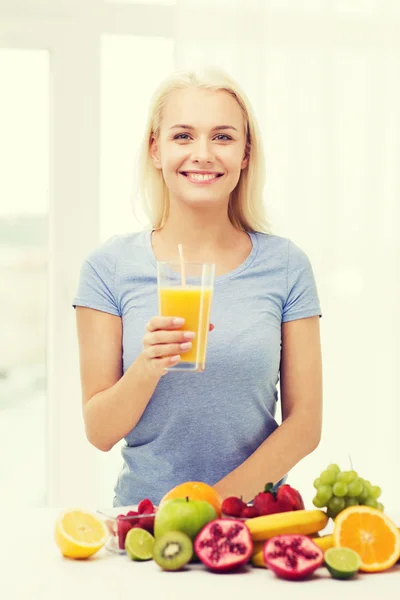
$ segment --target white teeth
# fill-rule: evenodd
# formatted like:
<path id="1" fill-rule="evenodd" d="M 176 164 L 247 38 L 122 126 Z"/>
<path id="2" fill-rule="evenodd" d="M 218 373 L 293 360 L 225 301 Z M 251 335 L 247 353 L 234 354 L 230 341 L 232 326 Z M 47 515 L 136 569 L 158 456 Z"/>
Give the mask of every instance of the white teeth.
<path id="1" fill-rule="evenodd" d="M 213 174 L 203 174 L 191 173 L 187 173 L 187 177 L 192 180 L 197 181 L 204 181 L 213 179 L 217 178 L 217 175 Z"/>

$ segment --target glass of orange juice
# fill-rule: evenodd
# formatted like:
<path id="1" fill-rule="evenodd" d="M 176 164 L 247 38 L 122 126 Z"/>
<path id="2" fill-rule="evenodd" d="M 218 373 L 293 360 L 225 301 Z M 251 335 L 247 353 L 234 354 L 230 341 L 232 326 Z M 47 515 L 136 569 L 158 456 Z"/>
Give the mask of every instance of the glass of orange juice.
<path id="1" fill-rule="evenodd" d="M 192 342 L 192 349 L 181 353 L 181 359 L 177 365 L 168 368 L 169 371 L 203 372 L 205 368 L 208 335 L 215 274 L 215 264 L 211 263 L 180 261 L 158 261 L 157 266 L 159 312 L 160 316 L 180 317 L 186 320 L 181 330 L 193 331 L 196 335 Z"/>

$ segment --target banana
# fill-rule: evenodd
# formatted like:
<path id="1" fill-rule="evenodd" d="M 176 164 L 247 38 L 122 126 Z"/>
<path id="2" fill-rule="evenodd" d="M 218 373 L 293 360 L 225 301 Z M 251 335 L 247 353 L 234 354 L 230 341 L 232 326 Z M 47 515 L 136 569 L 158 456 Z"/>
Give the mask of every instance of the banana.
<path id="1" fill-rule="evenodd" d="M 245 523 L 250 531 L 253 541 L 262 541 L 280 534 L 300 534 L 309 535 L 314 534 L 325 528 L 328 521 L 328 517 L 325 512 L 318 510 L 300 510 L 298 511 L 291 511 L 256 517 L 246 520 Z"/>
<path id="2" fill-rule="evenodd" d="M 253 548 L 253 552 L 250 560 L 251 564 L 256 567 L 265 567 L 264 557 L 263 552 L 263 548 L 265 544 L 265 539 L 264 541 L 254 542 Z M 316 537 L 310 536 L 316 545 L 320 547 L 324 551 L 332 547 L 333 547 L 333 535 L 324 535 L 326 536 Z"/>

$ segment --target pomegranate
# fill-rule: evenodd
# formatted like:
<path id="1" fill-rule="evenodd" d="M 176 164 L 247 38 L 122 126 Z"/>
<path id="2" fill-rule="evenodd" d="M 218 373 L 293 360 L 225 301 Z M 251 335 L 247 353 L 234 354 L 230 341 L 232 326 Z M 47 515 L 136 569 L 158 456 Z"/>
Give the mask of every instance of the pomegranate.
<path id="1" fill-rule="evenodd" d="M 263 550 L 265 565 L 273 571 L 278 576 L 285 579 L 296 580 L 303 579 L 310 575 L 323 563 L 324 557 L 323 551 L 307 536 L 303 535 L 292 535 L 287 534 L 275 536 L 266 541 Z"/>
<path id="2" fill-rule="evenodd" d="M 203 564 L 211 570 L 217 572 L 226 572 L 235 570 L 244 565 L 248 562 L 252 554 L 253 548 L 253 544 L 250 532 L 245 523 L 237 519 L 227 518 L 222 518 L 213 520 L 204 526 L 195 539 L 194 548 L 196 554 Z"/>

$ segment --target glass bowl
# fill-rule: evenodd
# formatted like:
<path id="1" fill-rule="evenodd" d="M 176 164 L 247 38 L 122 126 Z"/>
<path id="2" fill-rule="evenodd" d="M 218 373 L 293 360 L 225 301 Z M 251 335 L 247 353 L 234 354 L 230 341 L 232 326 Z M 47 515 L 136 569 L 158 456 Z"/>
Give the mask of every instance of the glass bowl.
<path id="1" fill-rule="evenodd" d="M 154 513 L 137 514 L 137 509 L 138 505 L 132 505 L 130 506 L 122 506 L 104 509 L 99 509 L 96 511 L 99 516 L 105 523 L 110 534 L 105 546 L 106 549 L 117 554 L 126 554 L 125 547 L 125 539 L 129 530 L 134 527 L 140 527 L 147 530 L 153 534 L 154 532 L 154 518 L 158 507 L 154 507 Z"/>

